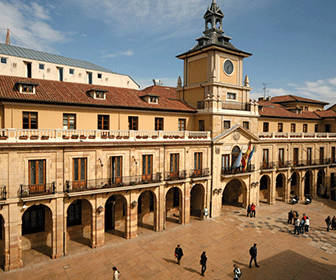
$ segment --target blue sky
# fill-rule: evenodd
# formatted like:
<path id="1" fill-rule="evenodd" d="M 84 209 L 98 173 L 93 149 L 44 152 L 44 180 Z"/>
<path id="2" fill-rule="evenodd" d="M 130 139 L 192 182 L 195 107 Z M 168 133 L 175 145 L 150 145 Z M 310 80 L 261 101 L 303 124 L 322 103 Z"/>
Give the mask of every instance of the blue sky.
<path id="1" fill-rule="evenodd" d="M 178 76 L 182 75 L 183 65 L 175 56 L 195 46 L 195 39 L 200 36 L 204 28 L 203 14 L 212 0 L 130 0 L 126 1 L 110 0 L 67 0 L 49 1 L 0 0 L 0 10 L 5 11 L 0 18 L 0 40 L 5 41 L 5 28 L 9 27 L 13 31 L 12 44 L 58 53 L 65 56 L 87 60 L 106 67 L 113 71 L 131 75 L 143 87 L 151 84 L 151 78 L 163 79 L 164 84 L 175 86 Z M 336 18 L 334 14 L 336 7 L 336 1 L 332 0 L 319 1 L 315 0 L 216 0 L 224 13 L 224 32 L 232 38 L 232 43 L 237 47 L 255 55 L 245 60 L 245 73 L 249 75 L 254 97 L 262 95 L 263 82 L 267 84 L 267 93 L 271 95 L 294 94 L 336 103 L 336 57 L 335 53 L 336 39 Z"/>

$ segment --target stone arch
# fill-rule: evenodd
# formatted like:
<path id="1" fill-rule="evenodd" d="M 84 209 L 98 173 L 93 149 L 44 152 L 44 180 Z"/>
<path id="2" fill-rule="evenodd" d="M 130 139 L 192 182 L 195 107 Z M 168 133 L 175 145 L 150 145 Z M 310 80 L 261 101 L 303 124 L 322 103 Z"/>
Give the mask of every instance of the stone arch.
<path id="1" fill-rule="evenodd" d="M 326 197 L 327 193 L 327 189 L 325 177 L 325 173 L 323 169 L 321 169 L 318 171 L 317 178 L 317 195 L 320 197 Z"/>
<path id="2" fill-rule="evenodd" d="M 193 186 L 190 192 L 190 216 L 200 217 L 201 218 L 202 217 L 202 213 L 205 206 L 205 189 L 203 185 L 201 184 L 197 184 Z"/>
<path id="3" fill-rule="evenodd" d="M 34 250 L 39 252 L 45 255 L 52 257 L 53 231 L 53 217 L 52 210 L 47 206 L 43 204 L 33 205 L 27 208 L 22 215 L 21 219 L 22 219 L 21 229 L 22 233 L 21 239 L 22 249 L 24 251 Z"/>
<path id="4" fill-rule="evenodd" d="M 260 178 L 259 187 L 259 201 L 265 202 L 269 202 L 270 196 L 270 184 L 271 180 L 269 176 L 268 175 L 264 175 Z"/>
<path id="5" fill-rule="evenodd" d="M 238 157 L 239 157 L 241 150 L 239 146 L 234 146 L 231 152 L 231 166 L 233 166 L 233 165 Z"/>
<path id="6" fill-rule="evenodd" d="M 3 217 L 0 213 L 0 266 L 3 270 L 4 269 L 5 263 L 5 222 Z"/>
<path id="7" fill-rule="evenodd" d="M 244 182 L 238 179 L 233 179 L 227 183 L 224 189 L 222 196 L 222 205 L 232 205 L 240 207 L 245 207 L 247 202 L 247 190 L 246 186 Z"/>
<path id="8" fill-rule="evenodd" d="M 299 192 L 300 186 L 300 177 L 298 173 L 297 172 L 293 172 L 290 179 L 290 195 L 293 196 L 297 196 L 299 199 L 300 194 L 300 190 Z"/>
<path id="9" fill-rule="evenodd" d="M 93 209 L 92 205 L 90 201 L 86 199 L 74 199 L 70 204 L 67 209 L 67 213 L 66 226 L 67 231 L 69 240 L 71 240 L 84 245 L 90 246 L 92 245 L 93 225 L 92 213 Z"/>
<path id="10" fill-rule="evenodd" d="M 178 223 L 182 223 L 182 203 L 183 195 L 181 189 L 178 187 L 172 187 L 167 191 L 166 196 L 166 221 Z"/>
<path id="11" fill-rule="evenodd" d="M 220 19 L 216 19 L 216 27 L 217 29 L 221 29 L 221 20 Z"/>
<path id="12" fill-rule="evenodd" d="M 212 29 L 212 21 L 210 20 L 209 19 L 206 23 L 206 30 L 208 30 Z"/>
<path id="13" fill-rule="evenodd" d="M 285 175 L 282 173 L 281 173 L 277 175 L 276 180 L 276 198 L 279 199 L 285 200 L 285 190 L 286 184 L 285 186 L 286 179 Z"/>
<path id="14" fill-rule="evenodd" d="M 307 171 L 304 176 L 304 196 L 312 196 L 313 192 L 313 176 L 312 171 Z"/>
<path id="15" fill-rule="evenodd" d="M 147 190 L 142 192 L 138 198 L 138 227 L 142 227 L 147 228 L 153 230 L 155 230 L 157 223 L 157 201 L 156 196 L 154 192 L 150 190 Z"/>
<path id="16" fill-rule="evenodd" d="M 114 235 L 126 238 L 127 230 L 126 231 L 127 225 L 127 202 L 126 198 L 122 195 L 118 194 L 113 194 L 106 200 L 105 205 L 104 229 L 106 234 L 107 239 L 112 235 Z"/>

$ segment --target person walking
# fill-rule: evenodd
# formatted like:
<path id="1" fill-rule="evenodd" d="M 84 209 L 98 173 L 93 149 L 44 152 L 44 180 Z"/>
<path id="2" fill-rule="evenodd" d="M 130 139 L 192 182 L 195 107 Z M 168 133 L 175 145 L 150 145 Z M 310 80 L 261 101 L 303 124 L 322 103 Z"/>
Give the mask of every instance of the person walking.
<path id="1" fill-rule="evenodd" d="M 206 270 L 206 264 L 207 260 L 206 253 L 204 250 L 203 253 L 202 253 L 200 258 L 201 270 L 201 276 L 204 276 L 204 274 Z"/>
<path id="2" fill-rule="evenodd" d="M 119 280 L 120 273 L 117 268 L 118 267 L 113 267 L 113 280 Z"/>
<path id="3" fill-rule="evenodd" d="M 253 202 L 252 204 L 251 207 L 251 218 L 253 215 L 254 219 L 256 215 L 256 206 Z"/>
<path id="4" fill-rule="evenodd" d="M 331 223 L 331 218 L 329 215 L 325 220 L 327 227 L 327 232 L 329 232 L 329 230 Z"/>
<path id="5" fill-rule="evenodd" d="M 251 204 L 248 204 L 247 209 L 247 217 L 250 216 L 251 212 Z"/>
<path id="6" fill-rule="evenodd" d="M 303 234 L 304 234 L 304 231 L 305 219 L 303 216 L 300 222 L 300 233 Z"/>
<path id="7" fill-rule="evenodd" d="M 233 271 L 234 275 L 234 280 L 239 280 L 240 276 L 241 278 L 242 273 L 239 267 L 235 264 L 233 265 L 234 269 Z"/>
<path id="8" fill-rule="evenodd" d="M 331 223 L 331 228 L 332 230 L 336 230 L 336 216 L 333 216 Z"/>
<path id="9" fill-rule="evenodd" d="M 300 233 L 300 219 L 298 218 L 296 218 L 294 222 L 294 235 L 297 233 L 298 236 Z"/>
<path id="10" fill-rule="evenodd" d="M 305 232 L 309 232 L 310 221 L 308 216 L 307 215 L 305 222 Z"/>
<path id="11" fill-rule="evenodd" d="M 177 247 L 175 249 L 175 255 L 174 253 L 176 260 L 177 258 L 177 264 L 181 265 L 180 264 L 180 262 L 183 255 L 183 251 L 181 247 L 179 246 L 181 245 L 177 245 Z"/>
<path id="12" fill-rule="evenodd" d="M 251 259 L 250 257 L 249 268 L 253 267 L 250 265 L 252 265 L 252 261 L 254 261 L 256 267 L 260 267 L 259 266 L 257 263 L 257 245 L 255 242 L 254 245 L 250 248 L 249 252 Z"/>
<path id="13" fill-rule="evenodd" d="M 288 224 L 292 224 L 294 215 L 292 210 L 291 209 L 288 213 Z"/>

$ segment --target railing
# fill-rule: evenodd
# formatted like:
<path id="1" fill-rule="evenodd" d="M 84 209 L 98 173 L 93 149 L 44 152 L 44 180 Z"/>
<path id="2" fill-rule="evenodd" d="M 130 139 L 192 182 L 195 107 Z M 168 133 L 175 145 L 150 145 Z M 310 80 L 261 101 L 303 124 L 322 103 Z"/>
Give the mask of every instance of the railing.
<path id="1" fill-rule="evenodd" d="M 226 102 L 222 102 L 222 109 L 229 110 L 236 110 L 247 111 L 251 111 L 251 104 L 249 103 L 241 103 L 237 102 L 237 103 Z"/>
<path id="2" fill-rule="evenodd" d="M 289 139 L 336 139 L 336 133 L 282 133 L 278 132 L 276 133 L 266 132 L 262 132 L 264 133 L 259 133 L 258 135 L 260 139 L 270 140 Z"/>
<path id="3" fill-rule="evenodd" d="M 133 176 L 125 176 L 112 179 L 111 178 L 105 179 L 98 179 L 79 181 L 66 181 L 65 187 L 64 191 L 69 193 L 72 192 L 77 192 L 89 190 L 94 190 L 106 188 L 113 188 L 129 186 L 137 185 L 141 184 L 156 183 L 161 181 L 162 179 L 161 173 L 155 173 L 157 174 L 152 174 Z"/>
<path id="4" fill-rule="evenodd" d="M 194 140 L 211 140 L 210 131 L 144 131 L 122 130 L 74 130 L 52 129 L 0 129 L 0 143 L 12 143 L 35 142 L 81 142 L 86 141 L 90 142 L 123 141 L 181 141 L 193 139 Z"/>
<path id="5" fill-rule="evenodd" d="M 166 172 L 165 175 L 165 180 L 168 181 L 175 180 L 186 179 L 187 175 L 186 177 L 186 170 L 181 170 L 183 171 L 173 172 Z"/>
<path id="6" fill-rule="evenodd" d="M 40 195 L 54 194 L 56 190 L 55 182 L 53 182 L 48 184 L 32 185 L 25 185 L 21 184 L 20 187 L 19 193 L 19 197 L 23 198 L 23 197 L 42 196 Z"/>
<path id="7" fill-rule="evenodd" d="M 204 168 L 206 169 L 194 169 L 190 170 L 190 176 L 191 178 L 206 177 L 210 175 L 210 173 L 209 168 Z"/>
<path id="8" fill-rule="evenodd" d="M 278 161 L 276 165 L 277 168 L 287 168 L 291 166 L 291 162 L 289 161 Z"/>
<path id="9" fill-rule="evenodd" d="M 255 171 L 255 166 L 254 164 L 250 164 L 245 167 L 247 168 L 244 168 L 241 166 L 237 168 L 232 167 L 224 168 L 221 169 L 221 174 L 223 175 L 227 175 L 242 174 L 249 173 Z"/>
<path id="10" fill-rule="evenodd" d="M 266 170 L 273 169 L 275 167 L 275 163 L 273 162 L 266 162 L 262 161 L 260 167 L 261 170 Z"/>
<path id="11" fill-rule="evenodd" d="M 0 200 L 6 200 L 7 196 L 6 186 L 2 186 L 1 188 L 0 186 Z"/>
<path id="12" fill-rule="evenodd" d="M 306 160 L 300 160 L 296 162 L 292 162 L 292 166 L 295 168 L 296 167 L 305 167 L 309 166 L 326 165 L 331 164 L 331 162 L 330 158 L 326 158 L 328 159 L 324 159 Z"/>

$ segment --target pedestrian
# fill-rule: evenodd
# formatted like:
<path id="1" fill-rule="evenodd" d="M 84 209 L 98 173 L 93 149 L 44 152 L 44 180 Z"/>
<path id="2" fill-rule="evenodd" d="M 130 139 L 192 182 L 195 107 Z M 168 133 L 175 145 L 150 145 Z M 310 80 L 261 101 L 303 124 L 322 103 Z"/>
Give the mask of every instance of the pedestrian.
<path id="1" fill-rule="evenodd" d="M 251 213 L 251 204 L 248 204 L 247 209 L 247 218 Z"/>
<path id="2" fill-rule="evenodd" d="M 204 276 L 204 274 L 206 270 L 206 264 L 207 260 L 206 253 L 204 250 L 203 253 L 202 253 L 200 258 L 201 270 L 201 276 Z"/>
<path id="3" fill-rule="evenodd" d="M 120 273 L 117 268 L 118 267 L 113 267 L 113 280 L 119 280 Z"/>
<path id="4" fill-rule="evenodd" d="M 180 264 L 180 262 L 183 255 L 183 251 L 181 247 L 179 246 L 181 245 L 177 245 L 177 247 L 175 249 L 175 255 L 174 253 L 176 260 L 177 258 L 177 264 L 181 265 Z"/>
<path id="5" fill-rule="evenodd" d="M 241 278 L 242 273 L 239 267 L 235 264 L 233 265 L 234 269 L 233 271 L 234 275 L 234 280 L 239 280 L 240 276 Z"/>
<path id="6" fill-rule="evenodd" d="M 249 268 L 251 268 L 252 261 L 254 261 L 256 267 L 260 267 L 259 266 L 257 263 L 257 245 L 255 242 L 254 245 L 250 248 L 249 253 L 251 258 L 250 259 Z"/>
<path id="7" fill-rule="evenodd" d="M 294 222 L 294 235 L 297 233 L 298 236 L 300 233 L 300 221 L 297 217 Z"/>
<path id="8" fill-rule="evenodd" d="M 208 217 L 208 213 L 209 215 L 208 210 L 208 208 L 205 207 L 203 210 L 203 216 L 206 220 Z"/>
<path id="9" fill-rule="evenodd" d="M 327 232 L 329 232 L 330 225 L 332 224 L 331 218 L 329 215 L 325 220 L 327 227 Z"/>
<path id="10" fill-rule="evenodd" d="M 300 222 L 300 233 L 303 234 L 304 232 L 304 230 L 305 220 L 303 216 Z"/>
<path id="11" fill-rule="evenodd" d="M 294 214 L 292 210 L 291 209 L 288 213 L 288 224 L 292 224 Z"/>
<path id="12" fill-rule="evenodd" d="M 251 208 L 251 218 L 253 215 L 254 219 L 256 215 L 256 207 L 254 203 L 252 203 Z"/>
<path id="13" fill-rule="evenodd" d="M 310 221 L 308 216 L 307 215 L 305 222 L 305 232 L 309 232 Z"/>
<path id="14" fill-rule="evenodd" d="M 332 230 L 336 230 L 336 216 L 333 216 L 331 223 L 331 226 Z"/>

